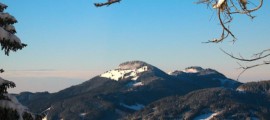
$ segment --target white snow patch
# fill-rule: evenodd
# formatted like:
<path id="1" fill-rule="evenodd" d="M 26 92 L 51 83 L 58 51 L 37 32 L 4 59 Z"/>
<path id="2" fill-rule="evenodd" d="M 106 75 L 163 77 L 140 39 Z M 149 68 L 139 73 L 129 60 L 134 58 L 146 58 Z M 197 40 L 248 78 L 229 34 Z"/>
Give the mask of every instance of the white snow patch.
<path id="1" fill-rule="evenodd" d="M 145 106 L 141 104 L 129 105 L 123 104 L 125 103 L 120 103 L 120 105 L 129 109 L 131 109 L 137 111 L 143 109 Z"/>
<path id="2" fill-rule="evenodd" d="M 169 75 L 172 75 L 173 72 L 171 71 L 166 73 Z"/>
<path id="3" fill-rule="evenodd" d="M 5 20 L 14 21 L 12 22 L 17 22 L 16 18 L 8 13 L 0 13 L 0 19 Z"/>
<path id="4" fill-rule="evenodd" d="M 213 118 L 214 117 L 220 113 L 218 112 L 214 113 L 211 113 L 203 114 L 199 116 L 194 118 L 194 120 L 209 120 Z"/>
<path id="5" fill-rule="evenodd" d="M 5 40 L 7 40 L 11 42 L 15 42 L 21 45 L 21 40 L 15 35 L 8 32 L 1 27 L 0 28 L 0 41 Z"/>
<path id="6" fill-rule="evenodd" d="M 184 70 L 183 71 L 183 72 L 188 73 L 197 73 L 203 71 L 204 69 L 200 67 L 194 66 L 193 67 L 189 67 Z"/>
<path id="7" fill-rule="evenodd" d="M 213 5 L 213 8 L 216 9 L 221 7 L 226 1 L 227 0 L 219 0 L 218 3 Z"/>
<path id="8" fill-rule="evenodd" d="M 9 81 L 5 80 L 0 77 L 0 85 L 9 83 Z"/>
<path id="9" fill-rule="evenodd" d="M 127 87 L 137 87 L 145 85 L 141 82 L 137 82 L 133 81 L 135 82 L 131 82 L 127 84 Z"/>
<path id="10" fill-rule="evenodd" d="M 134 83 L 133 86 L 134 87 L 141 86 L 145 85 L 141 82 L 136 82 L 138 83 Z"/>
<path id="11" fill-rule="evenodd" d="M 134 69 L 138 69 L 144 66 L 147 66 L 148 64 L 144 62 L 140 61 L 130 61 L 123 63 L 119 65 L 119 69 L 125 70 L 130 69 L 130 70 Z"/>
<path id="12" fill-rule="evenodd" d="M 246 92 L 244 88 L 239 87 L 235 90 L 242 93 L 245 93 Z"/>
<path id="13" fill-rule="evenodd" d="M 80 113 L 79 116 L 84 117 L 89 113 L 83 112 L 85 113 Z"/>
<path id="14" fill-rule="evenodd" d="M 196 73 L 200 72 L 196 69 L 185 69 L 187 70 L 183 70 L 183 72 L 188 73 Z"/>
<path id="15" fill-rule="evenodd" d="M 122 79 L 131 78 L 133 80 L 137 80 L 139 78 L 138 74 L 144 72 L 148 70 L 148 67 L 147 66 L 143 66 L 143 67 L 136 69 L 117 69 L 108 71 L 100 75 L 100 77 L 102 77 L 112 79 L 117 81 Z"/>
<path id="16" fill-rule="evenodd" d="M 47 120 L 47 115 L 42 119 L 43 120 Z"/>
<path id="17" fill-rule="evenodd" d="M 41 119 L 43 120 L 47 120 L 48 118 L 47 119 L 48 113 L 52 108 L 53 107 L 50 107 L 48 108 L 42 112 L 40 113 L 46 116 L 45 117 Z"/>

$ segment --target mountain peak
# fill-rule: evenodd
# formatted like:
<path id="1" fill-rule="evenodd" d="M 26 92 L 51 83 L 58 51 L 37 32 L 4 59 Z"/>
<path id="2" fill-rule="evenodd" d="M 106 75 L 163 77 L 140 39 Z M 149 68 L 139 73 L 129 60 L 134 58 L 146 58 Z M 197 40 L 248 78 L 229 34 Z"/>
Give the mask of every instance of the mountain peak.
<path id="1" fill-rule="evenodd" d="M 192 67 L 188 67 L 183 70 L 177 70 L 167 73 L 170 75 L 175 75 L 175 76 L 185 73 L 193 73 L 191 74 L 195 73 L 199 73 L 204 71 L 207 70 L 203 68 L 198 66 L 190 66 Z"/>
<path id="2" fill-rule="evenodd" d="M 183 70 L 183 72 L 188 73 L 196 73 L 200 72 L 204 70 L 202 67 L 196 66 L 190 66 L 192 67 L 188 67 Z"/>
<path id="3" fill-rule="evenodd" d="M 149 70 L 154 66 L 152 66 L 142 61 L 127 61 L 129 62 L 125 62 L 119 65 L 118 69 L 111 70 L 104 73 L 99 76 L 102 77 L 107 78 L 118 81 L 119 80 L 126 79 L 137 80 L 140 76 L 140 74 Z"/>
<path id="4" fill-rule="evenodd" d="M 152 66 L 147 63 L 142 61 L 128 61 L 123 63 L 122 62 L 119 66 L 119 69 L 124 70 L 132 70 L 141 68 L 145 66 L 149 66 L 147 67 Z"/>
<path id="5" fill-rule="evenodd" d="M 208 68 L 204 68 L 197 66 L 190 66 L 192 67 L 188 67 L 183 70 L 176 70 L 172 72 L 167 73 L 170 75 L 174 75 L 176 76 L 182 74 L 196 74 L 200 75 L 215 74 L 222 74 L 213 69 Z"/>

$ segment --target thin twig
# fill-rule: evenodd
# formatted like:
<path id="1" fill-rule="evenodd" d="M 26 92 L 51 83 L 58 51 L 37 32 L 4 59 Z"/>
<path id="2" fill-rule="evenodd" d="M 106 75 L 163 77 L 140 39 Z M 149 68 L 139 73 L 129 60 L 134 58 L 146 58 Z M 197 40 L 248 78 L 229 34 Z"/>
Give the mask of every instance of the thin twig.
<path id="1" fill-rule="evenodd" d="M 242 58 L 233 56 L 233 55 L 228 53 L 222 49 L 220 49 L 220 50 L 232 58 L 238 60 L 242 61 L 246 61 L 250 62 L 259 60 L 267 57 L 270 56 L 270 54 L 269 54 L 262 56 L 261 56 L 251 59 Z"/>

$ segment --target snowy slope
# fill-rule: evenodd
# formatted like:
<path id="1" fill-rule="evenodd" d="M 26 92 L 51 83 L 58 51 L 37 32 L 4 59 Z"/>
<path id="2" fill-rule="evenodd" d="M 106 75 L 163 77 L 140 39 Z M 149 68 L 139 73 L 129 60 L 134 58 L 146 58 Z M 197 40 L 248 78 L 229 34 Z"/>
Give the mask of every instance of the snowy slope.
<path id="1" fill-rule="evenodd" d="M 204 70 L 202 67 L 194 66 L 190 67 L 189 67 L 183 70 L 183 72 L 188 73 L 196 73 L 200 72 Z"/>
<path id="2" fill-rule="evenodd" d="M 114 80 L 118 81 L 119 80 L 130 78 L 132 80 L 137 80 L 140 76 L 140 74 L 149 70 L 149 65 L 146 63 L 139 61 L 130 61 L 132 62 L 127 62 L 120 64 L 118 68 L 113 70 L 108 71 L 100 75 L 100 77 L 108 78 Z"/>
<path id="3" fill-rule="evenodd" d="M 202 73 L 205 75 L 206 74 L 212 74 L 217 73 L 217 71 L 210 69 L 205 69 L 201 67 L 197 66 L 190 66 L 192 67 L 188 67 L 183 70 L 176 70 L 172 72 L 167 73 L 170 75 L 178 76 L 177 75 L 185 73 L 190 74 L 197 74 L 195 73 L 199 74 L 203 74 Z"/>

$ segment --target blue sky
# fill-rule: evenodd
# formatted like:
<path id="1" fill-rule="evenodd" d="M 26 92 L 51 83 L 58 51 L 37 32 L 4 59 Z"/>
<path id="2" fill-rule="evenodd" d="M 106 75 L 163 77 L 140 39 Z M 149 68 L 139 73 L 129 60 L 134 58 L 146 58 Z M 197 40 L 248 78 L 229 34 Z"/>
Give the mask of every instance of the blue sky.
<path id="1" fill-rule="evenodd" d="M 54 92 L 62 88 L 79 83 L 108 70 L 116 68 L 120 63 L 131 60 L 142 60 L 158 67 L 165 71 L 170 71 L 195 65 L 215 69 L 223 73 L 228 77 L 235 78 L 240 71 L 235 68 L 239 67 L 236 61 L 223 54 L 218 48 L 222 48 L 237 55 L 240 53 L 244 56 L 248 57 L 257 52 L 269 48 L 270 28 L 270 6 L 270 1 L 266 1 L 262 9 L 254 13 L 257 17 L 252 21 L 246 15 L 238 16 L 234 16 L 234 21 L 230 27 L 239 40 L 233 45 L 230 38 L 221 44 L 203 44 L 201 43 L 218 36 L 221 31 L 217 19 L 215 11 L 210 10 L 204 5 L 197 5 L 193 3 L 196 1 L 184 0 L 172 0 L 168 1 L 162 0 L 124 0 L 119 4 L 115 4 L 109 7 L 95 8 L 93 2 L 103 2 L 100 0 L 15 0 L 1 0 L 9 6 L 6 11 L 16 17 L 19 22 L 15 26 L 17 30 L 17 34 L 23 42 L 28 44 L 28 47 L 16 53 L 11 53 L 9 57 L 5 56 L 3 52 L 0 53 L 1 65 L 7 72 L 3 74 L 4 78 L 15 81 L 18 87 L 11 92 L 18 92 L 27 90 L 32 91 L 41 91 L 49 89 L 44 84 L 50 85 L 53 81 L 60 84 L 51 85 L 50 91 Z M 245 73 L 240 80 L 243 82 L 254 80 L 258 80 L 269 79 L 269 66 L 254 69 Z M 39 87 L 35 88 L 27 86 L 30 83 Z"/>

